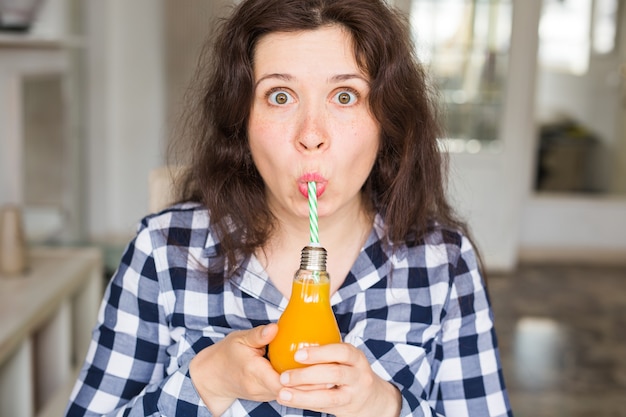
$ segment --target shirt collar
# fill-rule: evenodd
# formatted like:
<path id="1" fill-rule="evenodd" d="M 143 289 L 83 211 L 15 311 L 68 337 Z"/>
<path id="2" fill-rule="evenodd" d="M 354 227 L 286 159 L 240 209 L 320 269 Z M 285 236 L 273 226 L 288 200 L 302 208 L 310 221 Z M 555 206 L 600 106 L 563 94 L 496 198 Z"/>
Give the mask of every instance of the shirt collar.
<path id="1" fill-rule="evenodd" d="M 374 219 L 373 226 L 364 245 L 344 282 L 337 292 L 331 296 L 331 305 L 337 304 L 361 292 L 374 285 L 386 276 L 391 269 L 389 248 L 384 237 L 384 222 L 381 215 L 377 214 Z M 240 271 L 231 278 L 231 282 L 249 295 L 273 305 L 282 310 L 286 307 L 288 301 L 273 284 L 256 256 L 252 255 L 242 263 Z M 214 233 L 208 233 L 203 254 L 209 258 L 214 257 L 218 254 L 216 247 L 219 243 L 216 239 Z"/>

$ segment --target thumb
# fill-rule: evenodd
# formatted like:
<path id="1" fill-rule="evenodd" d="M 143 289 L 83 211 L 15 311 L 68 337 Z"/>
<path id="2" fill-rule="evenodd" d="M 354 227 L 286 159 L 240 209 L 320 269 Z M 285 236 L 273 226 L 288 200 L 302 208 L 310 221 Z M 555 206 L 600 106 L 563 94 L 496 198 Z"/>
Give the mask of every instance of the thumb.
<path id="1" fill-rule="evenodd" d="M 277 334 L 278 330 L 278 325 L 274 323 L 271 323 L 266 325 L 257 327 L 258 333 L 258 337 L 257 341 L 260 345 L 264 346 L 271 342 Z"/>

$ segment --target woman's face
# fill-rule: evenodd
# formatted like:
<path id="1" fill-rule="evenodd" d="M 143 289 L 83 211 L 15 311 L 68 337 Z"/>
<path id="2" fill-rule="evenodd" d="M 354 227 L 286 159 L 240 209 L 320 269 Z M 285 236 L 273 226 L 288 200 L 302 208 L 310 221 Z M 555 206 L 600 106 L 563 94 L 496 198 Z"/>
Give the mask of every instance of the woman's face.
<path id="1" fill-rule="evenodd" d="M 354 57 L 351 36 L 339 26 L 328 26 L 312 31 L 271 33 L 259 39 L 254 54 L 254 68 L 255 88 L 248 128 L 249 144 L 254 162 L 266 185 L 268 204 L 277 217 L 291 216 L 308 217 L 307 181 L 317 182 L 318 214 L 321 219 L 339 212 L 350 213 L 361 208 L 360 191 L 373 166 L 380 143 L 380 126 L 370 112 L 368 104 L 369 77 L 360 70 Z"/>

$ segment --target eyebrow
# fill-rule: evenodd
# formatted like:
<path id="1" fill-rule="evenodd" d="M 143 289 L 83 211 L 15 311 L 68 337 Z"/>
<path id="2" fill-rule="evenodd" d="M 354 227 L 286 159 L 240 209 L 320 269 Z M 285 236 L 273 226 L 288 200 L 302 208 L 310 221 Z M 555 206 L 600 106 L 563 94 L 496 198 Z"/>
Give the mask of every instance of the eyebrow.
<path id="1" fill-rule="evenodd" d="M 365 77 L 359 74 L 340 74 L 334 76 L 329 79 L 329 81 L 334 82 L 339 82 L 354 79 L 359 79 L 365 82 L 369 85 L 370 84 L 369 80 Z"/>
<path id="2" fill-rule="evenodd" d="M 273 74 L 268 74 L 262 77 L 258 80 L 257 80 L 255 84 L 255 88 L 263 81 L 267 79 L 277 79 L 285 81 L 289 81 L 293 80 L 293 77 L 287 74 L 275 73 L 271 73 Z"/>
<path id="3" fill-rule="evenodd" d="M 332 76 L 327 80 L 330 82 L 340 82 L 349 80 L 354 79 L 359 79 L 365 82 L 369 85 L 370 81 L 362 75 L 358 74 L 350 73 L 345 74 L 340 74 Z M 271 73 L 264 76 L 257 80 L 255 84 L 255 88 L 263 81 L 267 79 L 278 79 L 284 81 L 291 81 L 295 78 L 289 74 L 277 73 Z"/>

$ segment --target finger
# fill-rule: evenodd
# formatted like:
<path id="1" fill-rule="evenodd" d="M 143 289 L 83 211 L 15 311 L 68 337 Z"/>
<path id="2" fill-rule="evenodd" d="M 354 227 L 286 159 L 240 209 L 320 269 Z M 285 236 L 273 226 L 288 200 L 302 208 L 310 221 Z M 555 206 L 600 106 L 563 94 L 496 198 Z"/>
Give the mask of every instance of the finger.
<path id="1" fill-rule="evenodd" d="M 329 382 L 331 379 L 329 372 L 324 370 L 324 368 L 319 368 L 323 365 L 314 365 L 318 369 L 304 368 L 300 368 L 296 370 L 292 370 L 286 371 L 280 374 L 279 380 L 283 387 L 297 387 L 297 389 L 308 391 L 312 390 L 327 389 L 334 388 L 337 384 L 333 382 Z"/>
<path id="2" fill-rule="evenodd" d="M 297 386 L 297 389 L 303 391 L 312 391 L 317 390 L 330 389 L 335 387 L 335 385 L 331 384 L 317 384 L 313 385 L 309 384 L 310 385 L 301 385 Z"/>
<path id="3" fill-rule="evenodd" d="M 353 346 L 347 343 L 336 343 L 320 346 L 301 348 L 295 354 L 294 359 L 298 362 L 309 365 L 323 363 L 339 363 L 351 366 L 356 365 L 364 359 L 366 360 L 362 352 Z"/>
<path id="4" fill-rule="evenodd" d="M 283 386 L 288 387 L 296 387 L 300 389 L 304 386 L 314 386 L 320 388 L 326 389 L 334 387 L 338 385 L 345 385 L 354 382 L 356 373 L 354 368 L 338 364 L 316 364 L 311 366 L 303 368 L 299 368 L 283 372 L 280 376 L 280 381 Z"/>
<path id="5" fill-rule="evenodd" d="M 278 393 L 277 401 L 282 405 L 319 411 L 323 411 L 331 407 L 337 408 L 345 405 L 348 397 L 337 388 L 308 391 L 304 390 L 289 388 L 284 388 Z"/>
<path id="6" fill-rule="evenodd" d="M 261 329 L 260 339 L 259 341 L 264 346 L 268 344 L 274 339 L 278 332 L 278 325 L 275 323 L 270 323 L 263 326 L 258 326 L 262 328 Z"/>
<path id="7" fill-rule="evenodd" d="M 278 327 L 275 323 L 271 323 L 267 325 L 258 326 L 250 331 L 246 331 L 244 336 L 244 340 L 247 345 L 254 348 L 264 348 L 267 344 L 273 340 L 276 335 L 278 331 Z"/>

